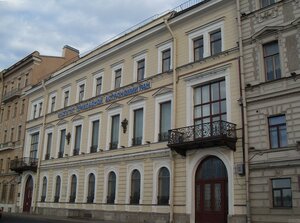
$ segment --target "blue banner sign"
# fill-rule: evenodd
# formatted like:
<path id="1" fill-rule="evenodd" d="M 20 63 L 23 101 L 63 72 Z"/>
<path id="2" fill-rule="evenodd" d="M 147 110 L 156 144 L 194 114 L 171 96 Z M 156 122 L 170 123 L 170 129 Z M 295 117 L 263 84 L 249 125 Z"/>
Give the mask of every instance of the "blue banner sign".
<path id="1" fill-rule="evenodd" d="M 66 108 L 59 112 L 58 113 L 58 117 L 59 119 L 90 109 L 113 101 L 128 96 L 133 95 L 139 92 L 144 91 L 151 88 L 151 83 L 148 81 L 140 84 L 135 84 L 128 87 L 123 88 L 119 90 L 102 95 L 98 96 L 83 102 Z"/>

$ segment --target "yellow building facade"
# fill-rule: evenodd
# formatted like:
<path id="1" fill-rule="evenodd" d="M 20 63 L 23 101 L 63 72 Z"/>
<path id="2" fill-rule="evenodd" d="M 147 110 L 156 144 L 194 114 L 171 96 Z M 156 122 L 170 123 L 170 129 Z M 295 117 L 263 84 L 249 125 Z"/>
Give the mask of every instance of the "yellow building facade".
<path id="1" fill-rule="evenodd" d="M 240 101 L 241 95 L 239 69 L 239 58 L 236 13 L 236 5 L 231 1 L 213 1 L 200 2 L 194 5 L 184 5 L 145 24 L 99 47 L 75 62 L 52 74 L 51 77 L 28 91 L 29 103 L 23 156 L 38 162 L 37 167 L 28 168 L 16 161 L 13 170 L 21 172 L 20 210 L 52 215 L 112 220 L 119 222 L 203 222 L 203 218 L 210 222 L 246 222 L 246 190 L 244 172 L 244 153 L 242 143 L 242 117 Z"/>

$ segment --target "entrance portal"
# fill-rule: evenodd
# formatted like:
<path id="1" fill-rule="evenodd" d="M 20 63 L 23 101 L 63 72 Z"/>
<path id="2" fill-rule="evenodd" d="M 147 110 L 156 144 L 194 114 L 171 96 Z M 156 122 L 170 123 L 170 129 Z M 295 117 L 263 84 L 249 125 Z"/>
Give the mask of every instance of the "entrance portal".
<path id="1" fill-rule="evenodd" d="M 213 156 L 209 156 L 201 162 L 197 169 L 196 173 L 195 182 L 195 205 L 196 223 L 227 223 L 228 205 L 227 171 L 225 166 L 223 162 L 218 158 Z"/>
<path id="2" fill-rule="evenodd" d="M 25 188 L 24 199 L 23 208 L 23 212 L 30 212 L 32 199 L 33 185 L 33 181 L 32 176 L 29 176 L 26 182 Z"/>

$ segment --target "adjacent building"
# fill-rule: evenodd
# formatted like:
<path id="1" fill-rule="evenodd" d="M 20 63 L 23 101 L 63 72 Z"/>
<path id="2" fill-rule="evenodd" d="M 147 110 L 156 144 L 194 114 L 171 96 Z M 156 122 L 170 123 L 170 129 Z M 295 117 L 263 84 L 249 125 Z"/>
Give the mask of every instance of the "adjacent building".
<path id="1" fill-rule="evenodd" d="M 78 58 L 78 51 L 65 45 L 62 57 L 47 56 L 43 55 L 36 51 L 30 54 L 7 69 L 6 69 L 1 72 L 0 86 L 0 98 L 1 102 L 0 111 L 0 189 L 0 207 L 4 209 L 4 211 L 15 212 L 16 210 L 17 197 L 20 180 L 18 173 L 11 171 L 10 168 L 11 160 L 22 159 L 23 155 L 23 151 L 25 130 L 25 125 L 27 120 L 28 98 L 23 96 L 25 91 L 49 76 L 50 73 L 70 63 Z M 36 112 L 41 112 L 43 105 L 41 104 Z M 22 160 L 26 162 L 28 160 Z"/>
<path id="2" fill-rule="evenodd" d="M 250 151 L 248 159 L 250 176 L 249 183 L 250 212 L 251 222 L 298 222 L 300 218 L 300 151 L 300 78 L 300 35 L 300 5 L 299 1 L 257 0 L 246 1 L 242 0 L 240 4 L 242 35 L 242 61 L 244 76 L 247 132 L 246 145 Z"/>
<path id="3" fill-rule="evenodd" d="M 237 19 L 237 10 L 234 2 L 227 0 L 188 2 L 168 13 L 155 18 L 147 23 L 99 47 L 70 65 L 52 74 L 50 78 L 28 90 L 26 95 L 29 99 L 25 136 L 24 159 L 37 160 L 37 165 L 24 165 L 17 160 L 11 162 L 15 165 L 12 169 L 21 173 L 21 187 L 19 203 L 20 210 L 61 216 L 93 218 L 123 222 L 203 222 L 204 218 L 209 222 L 246 222 L 246 191 L 244 171 L 244 149 L 242 145 L 242 110 L 239 100 L 241 96 Z"/>

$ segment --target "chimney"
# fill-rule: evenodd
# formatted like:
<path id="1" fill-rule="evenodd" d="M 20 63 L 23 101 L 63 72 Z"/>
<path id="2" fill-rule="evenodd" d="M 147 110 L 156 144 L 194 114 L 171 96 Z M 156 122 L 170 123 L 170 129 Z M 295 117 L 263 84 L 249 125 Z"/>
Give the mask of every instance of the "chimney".
<path id="1" fill-rule="evenodd" d="M 63 48 L 62 57 L 66 58 L 64 59 L 66 60 L 72 62 L 70 61 L 74 61 L 78 59 L 79 59 L 79 50 L 76 49 L 70 46 L 66 45 Z"/>

